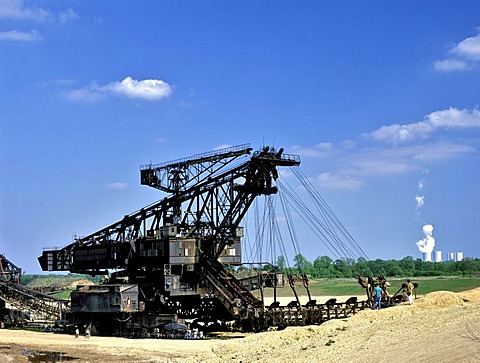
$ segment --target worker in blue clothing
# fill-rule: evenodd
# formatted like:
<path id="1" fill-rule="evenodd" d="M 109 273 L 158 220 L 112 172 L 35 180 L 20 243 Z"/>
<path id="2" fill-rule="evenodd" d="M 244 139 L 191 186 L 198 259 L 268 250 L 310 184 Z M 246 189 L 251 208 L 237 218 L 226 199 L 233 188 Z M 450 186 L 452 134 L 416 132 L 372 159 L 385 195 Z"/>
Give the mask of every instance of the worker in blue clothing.
<path id="1" fill-rule="evenodd" d="M 381 299 L 383 291 L 381 287 L 380 287 L 378 283 L 375 283 L 375 287 L 373 291 L 373 300 L 371 309 L 374 310 L 376 305 L 378 306 L 378 310 L 382 309 L 381 308 Z"/>

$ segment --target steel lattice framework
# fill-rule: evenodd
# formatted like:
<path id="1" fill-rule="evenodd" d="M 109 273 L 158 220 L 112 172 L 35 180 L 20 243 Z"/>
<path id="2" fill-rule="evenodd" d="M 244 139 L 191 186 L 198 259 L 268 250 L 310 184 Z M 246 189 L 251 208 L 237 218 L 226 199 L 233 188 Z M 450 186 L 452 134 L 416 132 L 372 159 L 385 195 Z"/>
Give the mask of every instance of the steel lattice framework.
<path id="1" fill-rule="evenodd" d="M 151 164 L 140 166 L 141 183 L 171 194 L 161 200 L 124 217 L 119 221 L 91 234 L 77 239 L 72 243 L 60 249 L 45 251 L 38 259 L 44 270 L 55 271 L 71 271 L 87 273 L 97 272 L 101 269 L 139 267 L 155 265 L 154 259 L 139 261 L 136 240 L 153 238 L 166 226 L 178 226 L 182 231 L 181 238 L 195 238 L 199 253 L 211 258 L 218 259 L 226 247 L 238 240 L 239 235 L 238 226 L 256 196 L 276 193 L 277 166 L 294 166 L 300 164 L 299 156 L 284 154 L 282 149 L 277 150 L 267 146 L 253 153 L 249 143 L 155 165 Z M 102 258 L 86 263 L 82 255 L 92 253 L 87 251 L 96 251 Z"/>

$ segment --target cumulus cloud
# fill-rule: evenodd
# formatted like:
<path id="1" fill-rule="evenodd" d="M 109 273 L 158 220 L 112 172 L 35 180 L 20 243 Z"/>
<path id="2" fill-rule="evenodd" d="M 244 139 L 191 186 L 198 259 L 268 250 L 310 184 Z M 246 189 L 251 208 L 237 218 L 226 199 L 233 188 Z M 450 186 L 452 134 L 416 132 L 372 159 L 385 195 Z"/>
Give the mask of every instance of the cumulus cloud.
<path id="1" fill-rule="evenodd" d="M 470 110 L 466 109 L 461 110 L 454 108 L 449 108 L 449 109 L 438 111 L 433 112 L 426 116 L 426 122 L 432 125 L 435 129 L 440 128 L 451 128 L 449 129 L 457 128 L 476 127 L 480 127 L 480 111 L 477 109 Z"/>
<path id="2" fill-rule="evenodd" d="M 102 99 L 109 95 L 115 95 L 135 99 L 140 99 L 150 101 L 154 101 L 169 97 L 173 91 L 171 86 L 167 83 L 161 80 L 157 79 L 135 80 L 130 77 L 126 77 L 125 79 L 119 82 L 112 82 L 106 85 L 99 85 L 96 83 L 92 83 L 88 86 L 83 88 L 66 91 L 62 94 L 68 99 L 74 101 L 97 101 Z"/>
<path id="3" fill-rule="evenodd" d="M 475 36 L 467 38 L 459 43 L 454 47 L 452 48 L 450 52 L 458 56 L 466 59 L 470 59 L 476 61 L 480 61 L 480 34 L 475 35 Z"/>
<path id="4" fill-rule="evenodd" d="M 396 124 L 383 126 L 369 135 L 373 138 L 378 141 L 385 141 L 391 143 L 400 143 L 418 138 L 424 138 L 428 136 L 433 130 L 432 126 L 425 122 L 416 122 L 418 123 L 402 124 L 404 125 Z"/>
<path id="5" fill-rule="evenodd" d="M 441 60 L 434 61 L 434 70 L 445 72 L 460 71 L 464 71 L 472 68 L 478 65 L 480 61 L 480 33 L 472 37 L 469 37 L 461 41 L 450 49 L 448 53 L 449 54 L 448 58 Z"/>
<path id="6" fill-rule="evenodd" d="M 41 40 L 43 39 L 40 34 L 36 31 L 34 30 L 28 32 L 13 30 L 9 30 L 11 31 L 0 32 L 0 41 L 8 41 L 27 42 L 31 42 Z"/>
<path id="7" fill-rule="evenodd" d="M 171 86 L 165 82 L 157 79 L 135 80 L 130 77 L 126 77 L 122 82 L 113 82 L 101 88 L 102 91 L 109 92 L 131 98 L 136 98 L 148 100 L 157 100 L 168 97 L 172 92 Z"/>
<path id="8" fill-rule="evenodd" d="M 423 121 L 407 124 L 395 124 L 381 127 L 375 131 L 366 135 L 376 140 L 396 144 L 414 140 L 415 139 L 426 139 L 435 131 L 441 129 L 449 129 L 473 127 L 480 127 L 480 112 L 477 108 L 472 110 L 464 109 L 450 108 L 448 109 L 433 112 L 425 116 Z"/>

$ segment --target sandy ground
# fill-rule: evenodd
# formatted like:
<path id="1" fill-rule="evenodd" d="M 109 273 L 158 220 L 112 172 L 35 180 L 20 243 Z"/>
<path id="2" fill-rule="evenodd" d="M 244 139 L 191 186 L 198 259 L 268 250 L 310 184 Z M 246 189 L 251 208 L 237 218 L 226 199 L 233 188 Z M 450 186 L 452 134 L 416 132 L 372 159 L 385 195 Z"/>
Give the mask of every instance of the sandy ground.
<path id="1" fill-rule="evenodd" d="M 256 334 L 236 334 L 224 339 L 190 340 L 132 339 L 97 337 L 76 339 L 72 336 L 49 333 L 38 333 L 16 330 L 0 330 L 0 362 L 27 362 L 29 351 L 47 351 L 63 353 L 75 362 L 262 362 L 365 362 L 377 360 L 432 362 L 480 362 L 480 288 L 462 293 L 437 292 L 418 297 L 412 305 L 402 305 L 378 311 L 365 310 L 347 319 L 331 320 L 319 326 L 288 328 L 282 331 L 268 332 Z"/>

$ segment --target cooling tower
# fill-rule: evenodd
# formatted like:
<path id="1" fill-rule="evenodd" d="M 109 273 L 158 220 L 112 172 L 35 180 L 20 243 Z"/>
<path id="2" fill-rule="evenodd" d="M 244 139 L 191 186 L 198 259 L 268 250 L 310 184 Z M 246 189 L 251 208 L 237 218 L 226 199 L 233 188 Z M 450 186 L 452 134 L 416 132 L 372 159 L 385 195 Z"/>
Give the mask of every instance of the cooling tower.
<path id="1" fill-rule="evenodd" d="M 432 260 L 432 252 L 424 252 L 423 255 L 423 261 L 426 262 L 431 262 Z"/>

